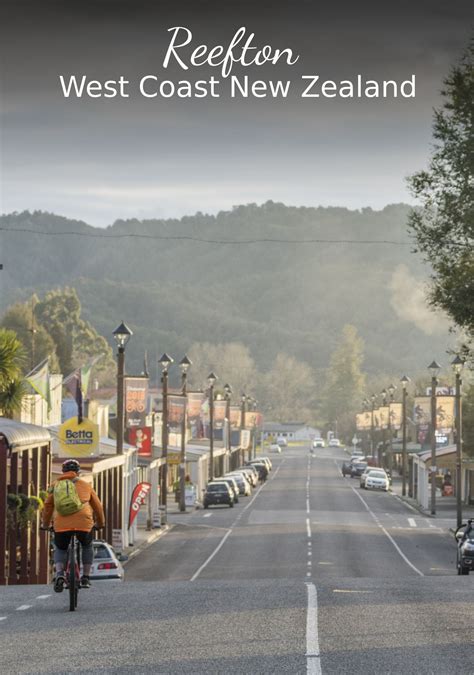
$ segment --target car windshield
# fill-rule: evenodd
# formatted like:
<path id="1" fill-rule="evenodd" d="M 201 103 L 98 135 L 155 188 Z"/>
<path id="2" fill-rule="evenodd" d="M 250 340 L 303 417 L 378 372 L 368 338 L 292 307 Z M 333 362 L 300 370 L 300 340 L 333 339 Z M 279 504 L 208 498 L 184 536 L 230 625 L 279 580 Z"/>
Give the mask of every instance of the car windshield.
<path id="1" fill-rule="evenodd" d="M 212 485 L 208 485 L 208 488 L 207 488 L 209 492 L 226 492 L 227 490 L 227 486 L 223 484 L 214 484 Z"/>
<path id="2" fill-rule="evenodd" d="M 110 558 L 111 556 L 109 551 L 106 546 L 101 545 L 97 545 L 95 546 L 94 547 L 94 559 L 103 559 Z"/>
<path id="3" fill-rule="evenodd" d="M 368 475 L 372 478 L 372 477 L 379 478 L 386 478 L 386 476 L 385 472 L 381 471 L 370 471 Z"/>

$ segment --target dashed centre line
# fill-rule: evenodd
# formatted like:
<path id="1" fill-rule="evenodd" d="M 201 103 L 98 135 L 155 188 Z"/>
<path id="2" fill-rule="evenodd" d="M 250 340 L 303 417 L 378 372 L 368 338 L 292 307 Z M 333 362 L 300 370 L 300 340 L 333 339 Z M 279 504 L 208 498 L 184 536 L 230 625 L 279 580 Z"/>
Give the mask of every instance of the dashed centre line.
<path id="1" fill-rule="evenodd" d="M 18 607 L 17 606 L 16 611 L 23 611 L 31 608 L 33 606 L 31 605 L 22 605 Z"/>

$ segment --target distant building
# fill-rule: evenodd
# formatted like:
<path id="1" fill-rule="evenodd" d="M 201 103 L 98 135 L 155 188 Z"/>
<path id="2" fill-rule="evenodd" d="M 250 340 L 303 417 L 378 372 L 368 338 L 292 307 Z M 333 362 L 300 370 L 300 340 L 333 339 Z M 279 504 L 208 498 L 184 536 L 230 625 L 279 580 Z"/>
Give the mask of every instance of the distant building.
<path id="1" fill-rule="evenodd" d="M 308 441 L 321 436 L 320 430 L 311 426 L 310 426 L 303 422 L 287 422 L 283 423 L 265 422 L 263 429 L 264 439 L 282 437 L 290 441 Z"/>

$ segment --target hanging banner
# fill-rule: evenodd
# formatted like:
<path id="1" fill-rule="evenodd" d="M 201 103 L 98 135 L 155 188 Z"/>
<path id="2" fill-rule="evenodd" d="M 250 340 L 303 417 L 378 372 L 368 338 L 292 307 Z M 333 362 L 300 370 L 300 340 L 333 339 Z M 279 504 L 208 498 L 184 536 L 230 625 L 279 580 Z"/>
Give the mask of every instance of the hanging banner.
<path id="1" fill-rule="evenodd" d="M 239 429 L 241 425 L 241 410 L 240 406 L 232 406 L 231 404 L 230 409 L 230 424 L 232 429 Z"/>
<path id="2" fill-rule="evenodd" d="M 373 421 L 374 429 L 376 430 L 380 430 L 380 421 L 379 408 L 373 410 Z"/>
<path id="3" fill-rule="evenodd" d="M 224 425 L 224 421 L 226 417 L 226 412 L 227 404 L 226 400 L 218 400 L 220 399 L 214 401 L 214 429 L 222 429 Z"/>
<path id="4" fill-rule="evenodd" d="M 249 429 L 253 429 L 255 427 L 259 427 L 261 423 L 262 417 L 261 413 L 254 411 L 249 411 L 245 413 L 245 427 Z"/>
<path id="5" fill-rule="evenodd" d="M 390 403 L 389 410 L 390 408 L 390 425 L 392 430 L 397 430 L 401 429 L 402 423 L 402 403 Z"/>
<path id="6" fill-rule="evenodd" d="M 367 430 L 366 421 L 366 414 L 368 414 L 364 412 L 362 413 L 357 413 L 356 416 L 356 429 L 359 431 L 363 431 Z M 369 427 L 368 427 L 370 430 L 370 412 L 369 415 Z"/>
<path id="7" fill-rule="evenodd" d="M 147 403 L 148 393 L 148 378 L 135 376 L 134 377 L 126 376 L 124 379 L 124 396 L 125 424 L 126 428 L 143 428 L 146 424 Z"/>
<path id="8" fill-rule="evenodd" d="M 148 482 L 141 482 L 136 485 L 133 491 L 130 504 L 129 515 L 129 520 L 128 527 L 131 528 L 137 516 L 139 511 L 147 496 L 151 488 L 151 484 Z"/>
<path id="9" fill-rule="evenodd" d="M 383 407 L 379 407 L 378 411 L 379 429 L 385 430 L 388 429 L 389 419 L 389 413 L 390 411 L 389 406 L 381 406 Z"/>
<path id="10" fill-rule="evenodd" d="M 80 457 L 93 456 L 98 454 L 99 446 L 99 427 L 88 419 L 84 417 L 79 425 L 77 417 L 72 417 L 64 422 L 60 427 L 58 436 L 60 445 L 59 457 Z"/>
<path id="11" fill-rule="evenodd" d="M 453 430 L 455 423 L 455 396 L 436 396 L 436 424 L 437 430 L 444 434 L 449 434 L 449 432 Z"/>
<path id="12" fill-rule="evenodd" d="M 137 448 L 139 457 L 140 456 L 152 458 L 152 427 L 144 427 L 142 428 L 133 428 L 128 431 L 128 440 L 129 444 L 134 446 Z"/>
<path id="13" fill-rule="evenodd" d="M 204 395 L 202 392 L 187 392 L 187 418 L 190 431 L 190 436 L 194 439 L 203 437 L 203 428 L 201 418 L 201 408 Z"/>
<path id="14" fill-rule="evenodd" d="M 242 449 L 247 450 L 249 449 L 250 445 L 251 435 L 250 430 L 245 429 L 240 431 L 240 445 Z"/>
<path id="15" fill-rule="evenodd" d="M 431 400 L 429 396 L 415 397 L 414 408 L 414 420 L 417 425 L 426 425 L 430 424 L 431 420 Z"/>
<path id="16" fill-rule="evenodd" d="M 168 394 L 167 401 L 168 399 L 168 425 L 169 433 L 174 433 L 181 434 L 183 423 L 186 411 L 186 396 L 175 394 Z"/>

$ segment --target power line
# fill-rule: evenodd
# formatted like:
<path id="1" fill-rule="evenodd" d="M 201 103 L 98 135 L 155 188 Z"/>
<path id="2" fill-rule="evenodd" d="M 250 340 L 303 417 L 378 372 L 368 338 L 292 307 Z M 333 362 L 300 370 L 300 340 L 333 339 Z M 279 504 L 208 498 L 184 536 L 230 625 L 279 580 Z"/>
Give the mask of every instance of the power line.
<path id="1" fill-rule="evenodd" d="M 42 231 L 25 228 L 12 228 L 0 227 L 0 231 L 8 233 L 16 232 L 44 236 L 75 236 L 87 238 L 118 239 L 130 238 L 152 240 L 177 241 L 186 241 L 202 243 L 225 245 L 244 245 L 264 243 L 287 244 L 338 244 L 371 245 L 412 246 L 412 242 L 381 239 L 366 239 L 362 240 L 350 239 L 329 239 L 315 238 L 293 239 L 282 239 L 266 237 L 264 238 L 242 239 L 213 239 L 188 235 L 158 235 L 134 233 L 113 234 L 101 233 L 73 232 L 52 232 Z"/>

